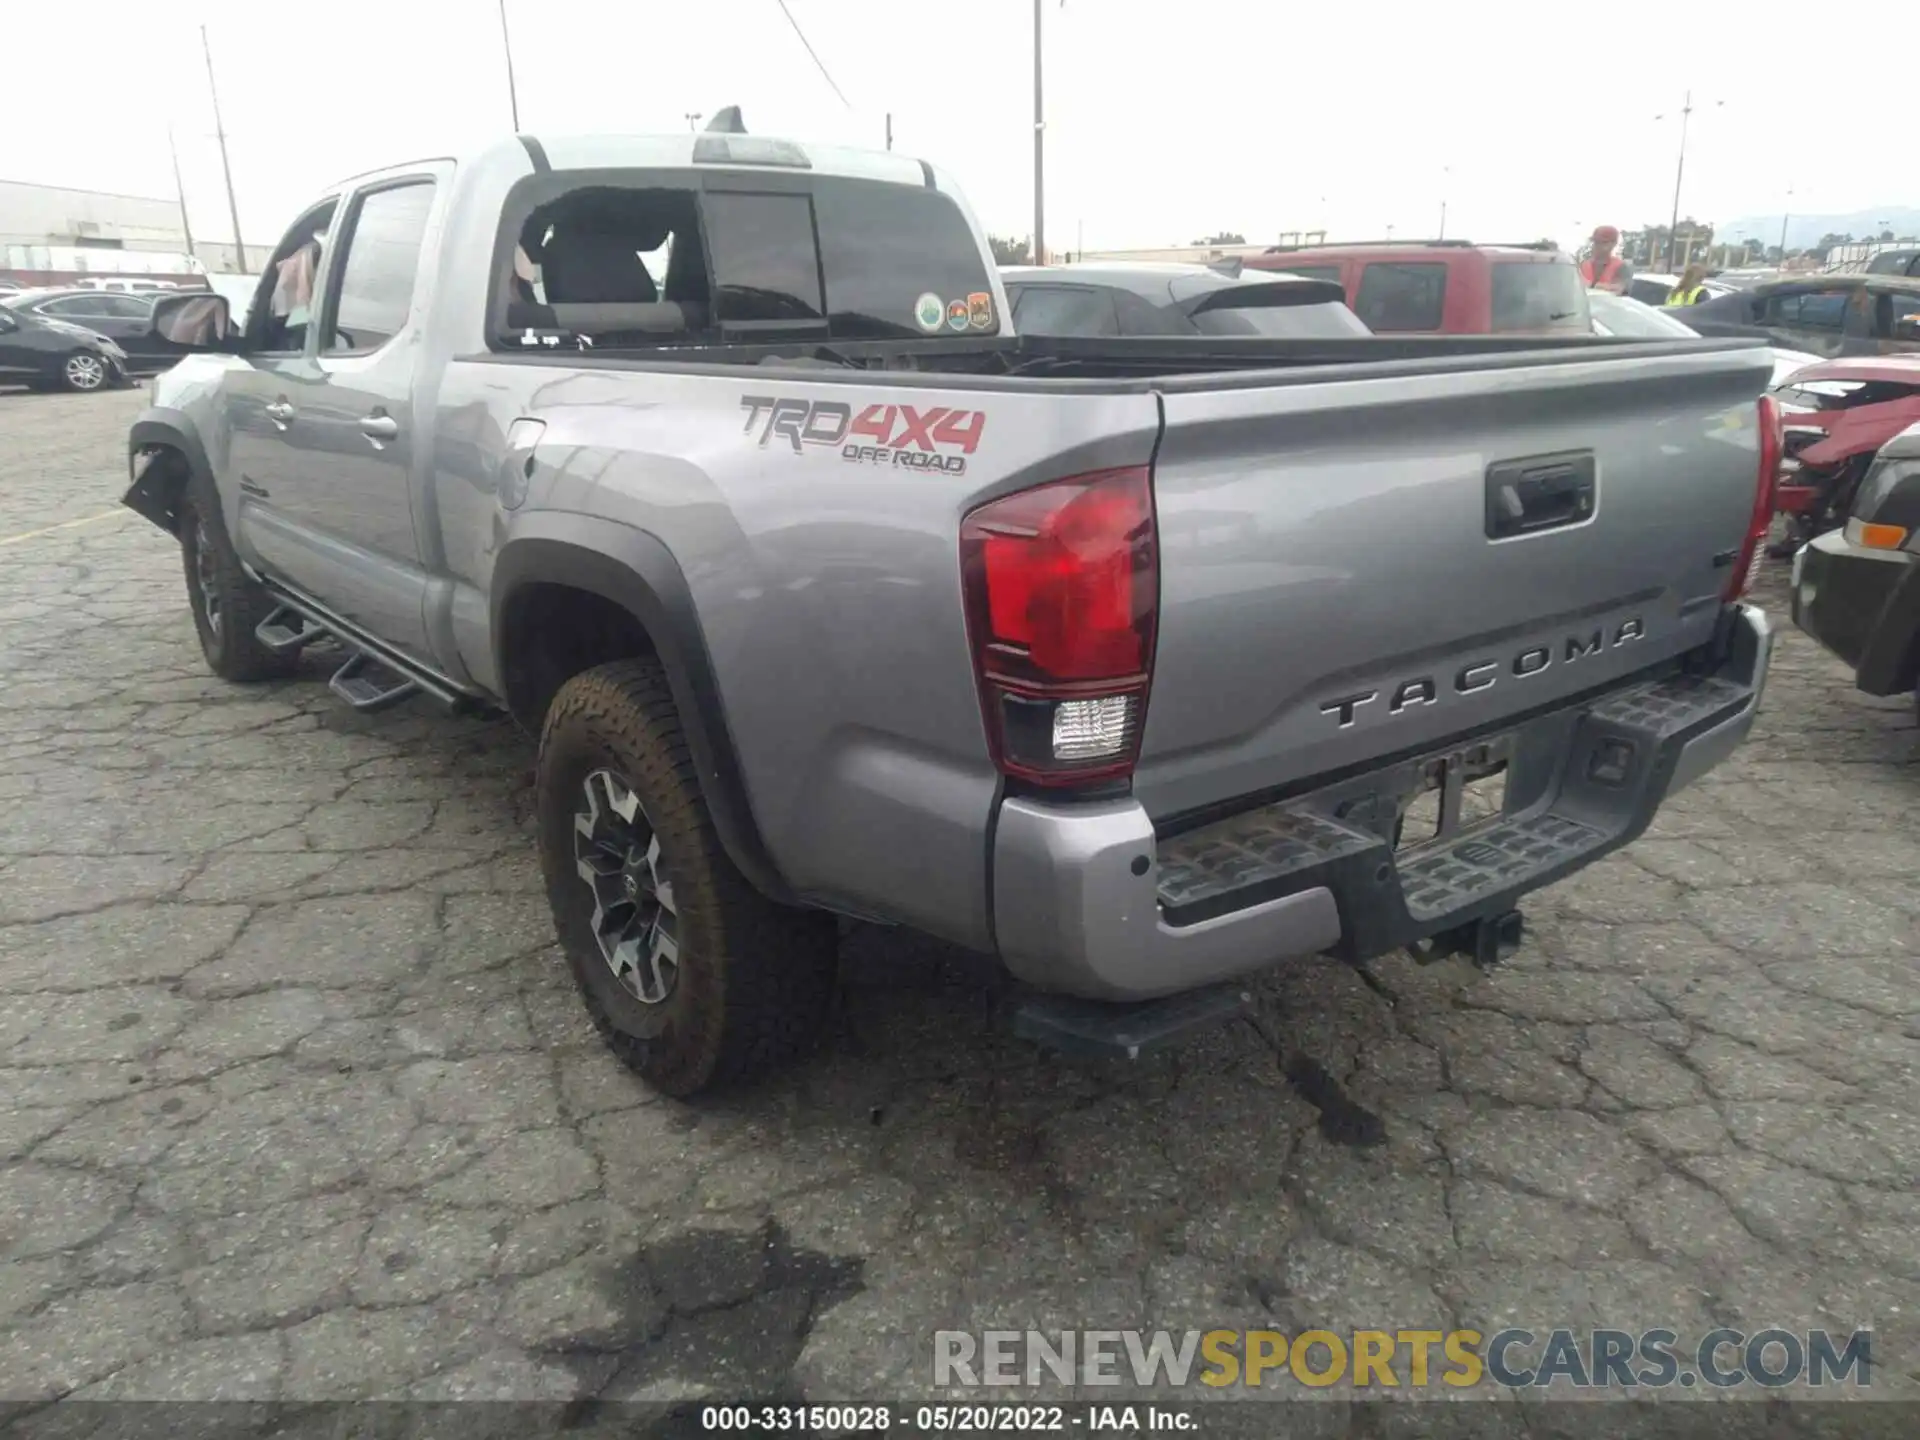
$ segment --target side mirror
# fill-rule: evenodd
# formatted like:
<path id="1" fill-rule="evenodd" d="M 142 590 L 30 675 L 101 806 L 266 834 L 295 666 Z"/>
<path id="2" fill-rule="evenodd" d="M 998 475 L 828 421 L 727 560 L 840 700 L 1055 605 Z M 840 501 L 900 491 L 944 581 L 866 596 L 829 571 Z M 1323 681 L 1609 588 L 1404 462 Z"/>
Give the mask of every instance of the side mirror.
<path id="1" fill-rule="evenodd" d="M 233 327 L 229 301 L 222 295 L 210 293 L 183 293 L 164 296 L 155 302 L 152 312 L 152 330 L 161 339 L 189 350 L 227 352 L 235 348 L 239 337 Z"/>

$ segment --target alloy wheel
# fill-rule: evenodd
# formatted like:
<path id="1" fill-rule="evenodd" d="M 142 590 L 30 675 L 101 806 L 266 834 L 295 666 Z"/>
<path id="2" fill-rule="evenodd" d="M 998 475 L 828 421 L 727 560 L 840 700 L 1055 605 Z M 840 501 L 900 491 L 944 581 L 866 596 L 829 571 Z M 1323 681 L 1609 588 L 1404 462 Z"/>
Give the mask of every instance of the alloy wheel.
<path id="1" fill-rule="evenodd" d="M 106 365 L 99 357 L 89 353 L 76 353 L 66 360 L 63 373 L 68 383 L 78 390 L 89 391 L 100 388 L 106 378 Z"/>
<path id="2" fill-rule="evenodd" d="M 193 543 L 194 555 L 194 582 L 209 633 L 217 640 L 221 633 L 223 616 L 218 585 L 216 554 L 205 520 L 201 519 L 196 524 Z"/>
<path id="3" fill-rule="evenodd" d="M 664 872 L 661 842 L 631 785 L 613 771 L 602 769 L 588 775 L 582 786 L 584 807 L 574 817 L 576 870 L 593 898 L 592 928 L 603 958 L 620 987 L 643 1005 L 660 1005 L 673 993 L 679 970 L 678 918 L 671 881 Z"/>

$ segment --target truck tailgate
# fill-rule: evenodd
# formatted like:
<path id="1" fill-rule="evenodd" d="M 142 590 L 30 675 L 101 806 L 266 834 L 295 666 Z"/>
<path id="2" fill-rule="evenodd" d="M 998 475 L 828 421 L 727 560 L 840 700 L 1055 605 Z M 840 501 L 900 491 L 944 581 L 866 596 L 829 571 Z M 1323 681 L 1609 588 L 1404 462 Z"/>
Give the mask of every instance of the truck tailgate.
<path id="1" fill-rule="evenodd" d="M 1771 373 L 1764 348 L 1611 347 L 1590 359 L 1407 363 L 1359 375 L 1331 369 L 1223 385 L 1218 376 L 1162 385 L 1164 429 L 1153 472 L 1161 564 L 1159 630 L 1135 794 L 1155 820 L 1196 812 L 1470 733 L 1629 676 L 1708 641 L 1755 501 L 1758 399 Z"/>

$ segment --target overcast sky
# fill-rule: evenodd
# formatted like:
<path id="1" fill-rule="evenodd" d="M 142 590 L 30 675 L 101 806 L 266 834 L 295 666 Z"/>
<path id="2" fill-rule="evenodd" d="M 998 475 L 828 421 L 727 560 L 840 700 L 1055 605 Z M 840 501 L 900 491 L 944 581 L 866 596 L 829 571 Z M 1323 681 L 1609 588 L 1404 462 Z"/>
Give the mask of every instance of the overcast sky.
<path id="1" fill-rule="evenodd" d="M 1708 221 L 1779 212 L 1791 185 L 1795 213 L 1841 212 L 1917 199 L 1904 141 L 1913 133 L 1912 96 L 1893 59 L 1856 66 L 1818 19 L 1808 35 L 1852 86 L 1793 61 L 1795 25 L 1767 20 L 1767 7 L 1700 6 L 1673 40 L 1650 7 L 1495 3 L 1294 7 L 1250 0 L 1046 0 L 1047 240 L 1057 249 L 1174 245 L 1223 228 L 1268 241 L 1284 230 L 1326 228 L 1337 238 L 1432 235 L 1445 198 L 1448 234 L 1482 239 L 1577 238 L 1597 223 L 1664 223 L 1672 204 L 1680 102 L 1691 86 L 1695 104 L 1681 209 Z M 345 174 L 422 155 L 461 152 L 511 128 L 497 0 L 95 0 L 85 6 L 84 45 L 39 46 L 36 24 L 6 26 L 27 48 L 0 85 L 0 178 L 171 196 L 166 121 L 175 123 L 195 235 L 220 240 L 230 235 L 197 25 L 208 24 L 245 238 L 267 245 L 320 187 Z M 990 231 L 1026 235 L 1032 224 L 1032 0 L 787 0 L 848 104 L 823 79 L 774 0 L 507 0 L 523 130 L 554 132 L 684 129 L 687 114 L 739 103 L 751 131 L 881 147 L 890 110 L 897 150 L 935 160 L 958 178 Z M 1862 40 L 1912 5 L 1853 0 L 1843 35 Z"/>

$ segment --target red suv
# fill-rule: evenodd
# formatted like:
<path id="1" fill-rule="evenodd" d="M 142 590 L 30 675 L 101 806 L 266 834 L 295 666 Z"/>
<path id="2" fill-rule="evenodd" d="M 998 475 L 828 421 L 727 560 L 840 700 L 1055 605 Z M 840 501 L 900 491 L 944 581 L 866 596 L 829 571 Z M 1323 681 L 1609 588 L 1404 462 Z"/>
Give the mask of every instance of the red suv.
<path id="1" fill-rule="evenodd" d="M 1305 247 L 1275 247 L 1245 262 L 1246 267 L 1338 281 L 1345 287 L 1349 307 L 1376 333 L 1589 335 L 1593 333 L 1585 289 L 1571 256 L 1548 245 L 1478 245 L 1465 241 L 1366 242 Z"/>

